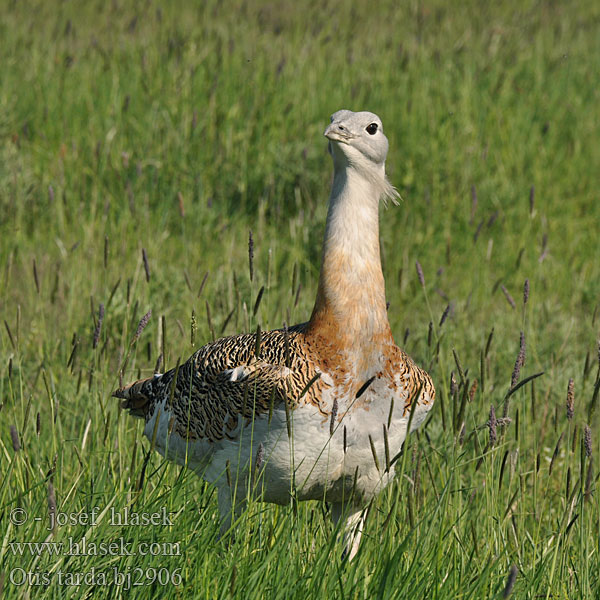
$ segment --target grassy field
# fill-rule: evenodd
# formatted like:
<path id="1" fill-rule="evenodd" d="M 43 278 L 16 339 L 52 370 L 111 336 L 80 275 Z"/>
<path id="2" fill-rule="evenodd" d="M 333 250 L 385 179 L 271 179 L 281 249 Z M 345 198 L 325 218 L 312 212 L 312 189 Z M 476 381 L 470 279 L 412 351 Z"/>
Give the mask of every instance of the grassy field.
<path id="1" fill-rule="evenodd" d="M 51 2 L 6 0 L 0 9 L 0 374 L 0 586 L 3 598 L 428 598 L 600 598 L 599 416 L 600 259 L 598 175 L 600 171 L 600 6 L 593 2 L 417 2 L 216 2 Z M 388 173 L 404 201 L 382 211 L 381 237 L 391 325 L 398 343 L 432 374 L 439 397 L 428 421 L 406 444 L 397 481 L 373 504 L 358 558 L 346 565 L 324 504 L 278 507 L 252 502 L 230 546 L 219 540 L 215 492 L 197 477 L 150 452 L 139 423 L 123 415 L 110 395 L 120 381 L 151 373 L 161 352 L 167 368 L 215 336 L 307 320 L 314 298 L 332 167 L 322 133 L 331 113 L 342 107 L 379 113 L 390 141 Z M 169 517 L 148 525 L 118 523 L 125 510 Z M 254 237 L 253 279 L 249 275 L 248 232 Z M 523 334 L 525 364 L 512 378 Z M 573 379 L 573 414 L 567 412 L 568 380 Z M 514 383 L 543 372 L 508 396 Z M 414 269 L 417 259 L 425 272 L 423 288 Z M 141 318 L 151 310 L 148 326 L 136 333 Z"/>

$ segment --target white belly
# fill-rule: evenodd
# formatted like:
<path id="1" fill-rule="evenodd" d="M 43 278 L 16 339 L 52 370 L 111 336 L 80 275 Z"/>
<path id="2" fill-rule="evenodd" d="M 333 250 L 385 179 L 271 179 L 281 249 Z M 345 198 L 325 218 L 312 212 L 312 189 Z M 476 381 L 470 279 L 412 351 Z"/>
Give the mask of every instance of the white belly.
<path id="1" fill-rule="evenodd" d="M 292 494 L 299 500 L 321 499 L 333 502 L 343 502 L 352 496 L 360 503 L 367 502 L 392 480 L 394 468 L 387 469 L 384 424 L 387 430 L 388 456 L 391 460 L 400 450 L 405 439 L 409 413 L 403 415 L 404 398 L 397 398 L 388 428 L 391 399 L 382 398 L 382 390 L 373 389 L 371 402 L 365 401 L 358 407 L 339 401 L 338 417 L 331 432 L 331 419 L 324 416 L 312 404 L 301 405 L 289 412 L 289 437 L 285 411 L 281 408 L 273 411 L 271 422 L 265 414 L 240 429 L 236 440 L 223 439 L 217 442 L 202 440 L 187 440 L 176 434 L 168 435 L 170 414 L 162 412 L 156 430 L 155 447 L 163 456 L 191 468 L 201 476 L 221 487 L 226 485 L 237 488 L 238 493 L 245 495 L 250 484 L 267 502 L 287 504 Z M 413 430 L 423 421 L 431 405 L 417 406 L 412 425 Z M 153 436 L 156 414 L 147 422 L 144 433 L 150 440 Z M 257 461 L 257 455 L 261 447 L 261 458 Z M 350 405 L 350 409 L 345 413 L 344 408 Z"/>

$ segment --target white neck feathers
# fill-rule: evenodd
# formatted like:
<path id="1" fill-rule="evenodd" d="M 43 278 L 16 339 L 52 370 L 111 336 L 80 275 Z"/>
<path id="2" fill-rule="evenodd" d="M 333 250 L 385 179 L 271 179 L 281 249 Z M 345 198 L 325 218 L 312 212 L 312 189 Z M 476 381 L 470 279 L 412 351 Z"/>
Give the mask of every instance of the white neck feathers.
<path id="1" fill-rule="evenodd" d="M 384 278 L 381 267 L 379 237 L 379 200 L 382 195 L 393 196 L 393 189 L 385 177 L 383 164 L 378 170 L 336 164 L 328 211 L 318 294 L 308 330 L 331 336 L 337 336 L 340 341 L 346 339 L 348 344 L 357 344 L 359 339 L 369 340 L 390 335 L 386 307 Z"/>

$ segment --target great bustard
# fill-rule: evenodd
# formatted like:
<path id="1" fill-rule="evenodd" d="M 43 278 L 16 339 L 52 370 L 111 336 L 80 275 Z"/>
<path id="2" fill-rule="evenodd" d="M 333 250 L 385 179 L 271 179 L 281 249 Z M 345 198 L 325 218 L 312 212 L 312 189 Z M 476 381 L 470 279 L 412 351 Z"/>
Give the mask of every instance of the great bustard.
<path id="1" fill-rule="evenodd" d="M 422 423 L 433 404 L 435 393 L 430 377 L 395 345 L 387 316 L 384 279 L 380 259 L 378 206 L 380 199 L 397 195 L 385 176 L 385 162 L 389 144 L 378 116 L 371 112 L 336 111 L 325 131 L 334 165 L 334 178 L 330 197 L 318 290 L 313 312 L 308 323 L 263 333 L 257 344 L 257 333 L 222 338 L 199 349 L 179 369 L 132 383 L 114 393 L 131 414 L 145 419 L 144 433 L 163 456 L 186 465 L 217 486 L 222 530 L 227 530 L 257 486 L 263 501 L 286 505 L 293 494 L 297 500 L 324 500 L 331 503 L 335 523 L 344 515 L 346 554 L 350 558 L 357 554 L 367 503 L 393 479 L 394 469 L 383 458 L 399 454 L 406 435 L 410 416 L 412 429 Z"/>

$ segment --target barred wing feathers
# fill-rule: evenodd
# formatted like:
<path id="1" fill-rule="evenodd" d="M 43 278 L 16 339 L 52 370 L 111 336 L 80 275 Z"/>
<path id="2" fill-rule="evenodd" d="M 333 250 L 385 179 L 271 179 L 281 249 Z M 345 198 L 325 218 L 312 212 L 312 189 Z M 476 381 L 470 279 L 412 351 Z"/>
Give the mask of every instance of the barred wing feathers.
<path id="1" fill-rule="evenodd" d="M 113 395 L 123 399 L 121 406 L 133 415 L 150 421 L 158 405 L 164 404 L 169 413 L 169 428 L 185 439 L 218 441 L 226 437 L 236 439 L 241 423 L 248 423 L 253 419 L 267 414 L 287 403 L 292 410 L 300 404 L 313 403 L 324 415 L 328 413 L 321 405 L 322 391 L 325 384 L 319 378 L 319 371 L 306 353 L 301 335 L 304 325 L 299 325 L 287 331 L 277 330 L 263 333 L 257 357 L 256 334 L 245 334 L 222 338 L 201 348 L 177 369 L 172 369 L 164 374 L 141 380 L 116 391 Z"/>

